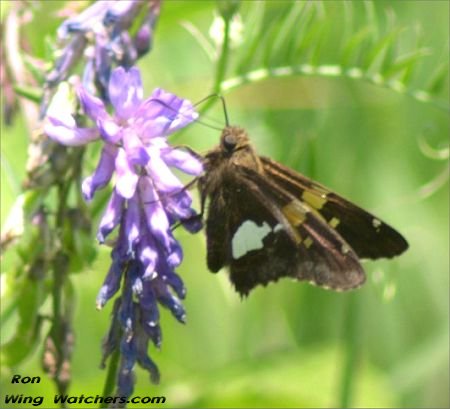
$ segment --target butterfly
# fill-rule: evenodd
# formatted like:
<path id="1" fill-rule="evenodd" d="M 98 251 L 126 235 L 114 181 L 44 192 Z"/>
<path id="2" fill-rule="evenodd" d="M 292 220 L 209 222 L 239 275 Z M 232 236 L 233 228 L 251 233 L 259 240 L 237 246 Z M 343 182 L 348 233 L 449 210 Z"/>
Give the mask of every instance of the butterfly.
<path id="1" fill-rule="evenodd" d="M 209 271 L 216 272 L 228 266 L 232 284 L 241 295 L 246 295 L 257 285 L 266 285 L 283 277 L 304 280 L 321 287 L 339 291 L 357 288 L 365 282 L 365 273 L 359 259 L 391 258 L 401 254 L 408 248 L 408 244 L 401 234 L 378 218 L 318 183 L 269 158 L 257 154 L 246 131 L 241 127 L 227 125 L 222 132 L 219 145 L 204 156 L 205 173 L 198 179 L 202 214 L 206 213 L 207 263 Z"/>

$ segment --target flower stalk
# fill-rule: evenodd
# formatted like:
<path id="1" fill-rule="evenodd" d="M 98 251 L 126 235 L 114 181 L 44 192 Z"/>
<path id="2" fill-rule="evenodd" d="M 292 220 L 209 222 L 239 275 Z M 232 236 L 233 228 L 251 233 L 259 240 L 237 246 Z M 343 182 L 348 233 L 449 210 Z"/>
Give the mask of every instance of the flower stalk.
<path id="1" fill-rule="evenodd" d="M 134 383 L 133 369 L 136 362 L 148 371 L 152 382 L 157 383 L 159 379 L 159 371 L 147 354 L 149 340 L 158 348 L 161 342 L 158 304 L 168 308 L 179 322 L 185 323 L 185 310 L 181 303 L 186 293 L 182 280 L 175 272 L 175 268 L 181 263 L 183 256 L 181 247 L 173 235 L 172 226 L 180 224 L 193 234 L 201 228 L 201 224 L 191 206 L 192 200 L 190 194 L 172 172 L 171 167 L 196 177 L 204 171 L 201 161 L 189 151 L 171 147 L 167 141 L 167 136 L 190 123 L 198 117 L 191 103 L 161 89 L 156 89 L 149 98 L 144 100 L 140 74 L 137 68 L 124 69 L 120 67 L 112 71 L 107 91 L 109 100 L 114 108 L 114 116 L 109 113 L 104 102 L 92 94 L 81 84 L 75 88 L 81 108 L 95 125 L 90 127 L 79 127 L 75 119 L 75 113 L 69 105 L 50 103 L 47 114 L 44 130 L 53 140 L 68 146 L 79 146 L 98 141 L 104 144 L 96 170 L 82 182 L 82 192 L 86 201 L 91 201 L 97 191 L 104 188 L 115 179 L 111 197 L 99 225 L 97 237 L 101 244 L 106 244 L 108 236 L 114 231 L 118 233 L 112 245 L 111 266 L 97 297 L 97 308 L 101 309 L 122 287 L 121 296 L 116 300 L 111 326 L 103 346 L 103 365 L 113 352 L 120 349 L 120 359 L 117 381 L 117 394 L 128 397 L 132 392 Z"/>

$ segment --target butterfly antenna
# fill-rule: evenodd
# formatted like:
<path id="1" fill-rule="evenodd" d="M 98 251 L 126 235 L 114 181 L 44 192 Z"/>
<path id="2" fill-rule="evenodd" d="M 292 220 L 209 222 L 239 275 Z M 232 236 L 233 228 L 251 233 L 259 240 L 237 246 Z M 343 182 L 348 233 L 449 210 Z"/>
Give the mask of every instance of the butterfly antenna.
<path id="1" fill-rule="evenodd" d="M 228 127 L 229 125 L 229 120 L 226 105 L 225 99 L 222 95 L 214 93 L 215 94 L 211 94 L 201 100 L 194 105 L 195 106 L 196 106 L 210 99 L 211 98 L 220 98 L 222 102 L 224 113 L 226 126 Z"/>
<path id="2" fill-rule="evenodd" d="M 227 110 L 225 99 L 222 95 L 218 95 L 222 102 L 224 113 L 226 125 L 228 127 L 230 126 L 229 121 Z"/>
<path id="3" fill-rule="evenodd" d="M 177 110 L 163 101 L 156 98 L 155 99 L 151 99 L 152 102 L 158 103 L 168 109 L 171 110 L 178 115 L 183 116 L 181 117 L 189 118 L 189 116 L 177 111 Z M 205 126 L 218 130 L 222 130 L 222 128 L 215 127 L 215 126 L 198 119 L 196 119 L 195 122 L 199 123 Z M 200 103 L 196 103 L 198 104 L 193 105 L 194 107 Z"/>

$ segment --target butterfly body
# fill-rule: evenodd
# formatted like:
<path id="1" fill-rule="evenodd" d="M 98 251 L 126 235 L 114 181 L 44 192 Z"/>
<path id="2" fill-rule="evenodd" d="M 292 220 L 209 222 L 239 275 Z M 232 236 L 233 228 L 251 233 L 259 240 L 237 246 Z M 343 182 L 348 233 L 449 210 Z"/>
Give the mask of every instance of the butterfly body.
<path id="1" fill-rule="evenodd" d="M 229 267 L 231 281 L 239 293 L 246 295 L 258 284 L 265 285 L 282 277 L 304 280 L 323 287 L 338 290 L 346 290 L 360 286 L 366 278 L 359 258 L 392 257 L 406 250 L 407 244 L 401 235 L 377 218 L 319 184 L 270 159 L 258 155 L 253 147 L 245 130 L 239 127 L 229 126 L 223 130 L 219 145 L 205 156 L 205 174 L 198 180 L 203 214 L 208 199 L 206 222 L 207 250 L 207 264 L 210 271 L 216 272 L 225 266 Z"/>

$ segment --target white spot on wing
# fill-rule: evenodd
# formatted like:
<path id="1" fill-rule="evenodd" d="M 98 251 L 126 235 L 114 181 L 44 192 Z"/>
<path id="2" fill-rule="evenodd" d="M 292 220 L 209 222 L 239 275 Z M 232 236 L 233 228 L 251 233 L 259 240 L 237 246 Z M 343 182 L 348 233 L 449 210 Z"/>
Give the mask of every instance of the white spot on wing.
<path id="1" fill-rule="evenodd" d="M 265 222 L 260 226 L 251 220 L 247 220 L 238 228 L 232 239 L 232 255 L 234 259 L 238 259 L 253 250 L 263 249 L 263 240 L 272 230 L 270 226 Z"/>
<path id="2" fill-rule="evenodd" d="M 283 230 L 283 226 L 279 223 L 278 224 L 274 226 L 273 231 L 275 233 L 281 230 Z"/>
<path id="3" fill-rule="evenodd" d="M 381 221 L 375 218 L 372 219 L 372 223 L 373 227 L 377 230 L 375 231 L 379 231 L 381 224 L 382 224 Z"/>

